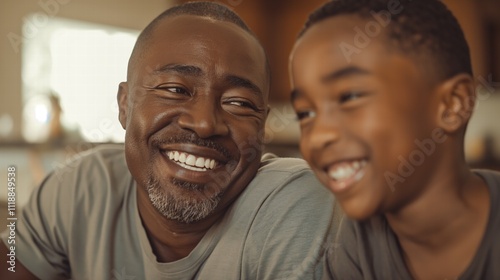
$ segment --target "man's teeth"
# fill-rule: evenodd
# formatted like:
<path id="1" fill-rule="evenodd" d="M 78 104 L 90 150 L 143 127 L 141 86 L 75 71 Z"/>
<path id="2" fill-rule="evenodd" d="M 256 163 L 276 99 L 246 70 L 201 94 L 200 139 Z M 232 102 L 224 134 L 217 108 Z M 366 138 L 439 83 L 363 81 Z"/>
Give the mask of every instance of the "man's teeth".
<path id="1" fill-rule="evenodd" d="M 183 167 L 191 170 L 200 171 L 206 171 L 207 169 L 212 170 L 217 166 L 217 161 L 208 158 L 198 157 L 194 155 L 183 152 L 174 151 L 170 151 L 166 153 L 170 160 L 172 160 Z"/>
<path id="2" fill-rule="evenodd" d="M 362 169 L 367 163 L 367 161 L 365 160 L 361 160 L 357 161 L 353 161 L 348 163 L 344 163 L 339 165 L 336 167 L 329 170 L 328 175 L 333 179 L 337 181 L 344 180 L 352 176 Z"/>

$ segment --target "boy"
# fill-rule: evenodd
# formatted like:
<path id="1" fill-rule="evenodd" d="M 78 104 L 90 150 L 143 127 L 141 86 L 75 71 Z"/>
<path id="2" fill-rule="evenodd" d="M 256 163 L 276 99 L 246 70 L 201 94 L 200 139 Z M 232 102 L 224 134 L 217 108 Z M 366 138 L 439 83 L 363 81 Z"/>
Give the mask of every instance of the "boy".
<path id="1" fill-rule="evenodd" d="M 459 24 L 444 4 L 436 0 L 403 1 L 363 0 L 338 0 L 327 3 L 312 14 L 299 36 L 290 58 L 290 71 L 293 89 L 292 102 L 301 126 L 301 151 L 319 178 L 336 196 L 349 219 L 343 219 L 337 240 L 326 257 L 331 278 L 344 279 L 498 279 L 500 275 L 500 244 L 497 237 L 500 230 L 500 174 L 492 171 L 471 171 L 466 164 L 463 149 L 465 130 L 474 106 L 475 92 L 468 47 Z"/>

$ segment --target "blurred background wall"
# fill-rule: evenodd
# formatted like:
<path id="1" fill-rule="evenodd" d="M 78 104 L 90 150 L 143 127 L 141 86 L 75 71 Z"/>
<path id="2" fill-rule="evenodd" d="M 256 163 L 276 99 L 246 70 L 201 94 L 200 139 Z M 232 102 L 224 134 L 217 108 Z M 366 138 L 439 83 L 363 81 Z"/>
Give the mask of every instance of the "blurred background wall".
<path id="1" fill-rule="evenodd" d="M 102 29 L 104 34 L 111 35 L 101 40 L 110 40 L 107 46 L 113 51 L 116 46 L 109 46 L 124 36 L 136 36 L 139 31 L 158 14 L 170 6 L 187 1 L 161 0 L 1 0 L 0 5 L 0 166 L 0 181 L 6 183 L 6 170 L 8 165 L 16 165 L 19 179 L 18 200 L 21 205 L 28 197 L 29 192 L 51 170 L 78 153 L 103 142 L 120 142 L 122 136 L 116 115 L 115 98 L 117 83 L 113 82 L 110 88 L 102 86 L 102 93 L 92 95 L 108 78 L 107 74 L 114 74 L 113 79 L 124 79 L 126 60 L 121 58 L 112 64 L 108 57 L 92 57 L 92 53 L 88 54 L 87 61 L 97 61 L 96 65 L 86 65 L 92 69 L 100 69 L 111 64 L 119 66 L 119 70 L 107 70 L 89 78 L 88 74 L 78 74 L 81 66 L 74 65 L 75 69 L 61 68 L 49 64 L 57 56 L 61 65 L 75 57 L 75 45 L 84 44 L 86 51 L 93 46 L 93 42 L 71 42 L 73 37 L 66 37 L 73 49 L 62 56 L 66 52 L 53 34 L 61 34 L 61 25 L 75 26 L 91 30 Z M 467 134 L 466 146 L 467 158 L 472 166 L 499 168 L 500 142 L 500 0 L 444 0 L 459 19 L 470 45 L 479 96 L 478 105 Z M 273 108 L 267 124 L 268 150 L 284 156 L 300 156 L 297 149 L 299 133 L 293 112 L 287 101 L 290 89 L 288 77 L 288 56 L 297 34 L 309 13 L 325 1 L 315 0 L 273 0 L 217 0 L 237 11 L 248 24 L 265 47 L 270 58 L 273 77 L 271 100 Z M 85 87 L 89 95 L 82 101 L 71 101 L 65 96 L 63 87 L 58 87 L 55 79 L 68 72 L 77 74 L 64 78 L 74 89 Z M 68 122 L 67 116 L 71 114 L 82 120 L 92 120 L 89 128 L 82 129 L 83 124 Z M 89 101 L 92 109 L 79 117 L 74 111 Z M 103 117 L 95 110 L 101 103 L 107 103 L 103 110 L 112 115 Z M 36 121 L 44 121 L 45 128 L 39 132 Z M 33 135 L 43 134 L 44 137 L 27 138 L 26 130 Z M 6 192 L 0 189 L 0 200 L 6 198 Z M 123 50 L 125 44 L 121 44 L 121 52 L 127 54 L 132 48 Z M 25 122 L 31 117 L 35 123 L 30 126 Z M 117 33 L 125 35 L 114 38 L 109 37 Z"/>

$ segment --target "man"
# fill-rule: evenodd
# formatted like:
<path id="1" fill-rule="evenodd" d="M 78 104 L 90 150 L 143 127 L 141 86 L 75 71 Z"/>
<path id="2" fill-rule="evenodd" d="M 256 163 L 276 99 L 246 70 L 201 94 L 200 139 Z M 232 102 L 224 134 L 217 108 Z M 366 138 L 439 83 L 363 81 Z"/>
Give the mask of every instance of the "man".
<path id="1" fill-rule="evenodd" d="M 334 279 L 500 279 L 500 243 L 498 237 L 500 229 L 500 173 L 491 171 L 469 169 L 464 156 L 464 136 L 475 102 L 475 89 L 468 46 L 458 22 L 440 0 L 399 1 L 385 0 L 339 0 L 326 3 L 311 15 L 295 46 L 290 63 L 294 90 L 291 98 L 301 125 L 301 151 L 322 183 L 333 192 L 348 217 L 340 224 L 338 239 L 327 256 L 330 277 Z"/>
<path id="2" fill-rule="evenodd" d="M 17 262 L 15 274 L 2 269 L 1 279 L 30 279 L 36 277 L 48 279 L 313 279 L 321 276 L 320 254 L 328 236 L 333 212 L 333 201 L 317 182 L 305 163 L 300 160 L 269 158 L 261 161 L 263 131 L 268 110 L 269 76 L 264 50 L 239 17 L 225 7 L 214 3 L 189 3 L 169 9 L 153 21 L 140 35 L 130 59 L 127 80 L 120 84 L 118 93 L 119 119 L 126 132 L 125 148 L 100 148 L 85 155 L 69 166 L 50 175 L 35 192 L 19 219 L 15 251 Z M 1 254 L 5 256 L 9 252 L 3 244 Z M 7 245 L 7 234 L 3 233 L 3 241 Z"/>

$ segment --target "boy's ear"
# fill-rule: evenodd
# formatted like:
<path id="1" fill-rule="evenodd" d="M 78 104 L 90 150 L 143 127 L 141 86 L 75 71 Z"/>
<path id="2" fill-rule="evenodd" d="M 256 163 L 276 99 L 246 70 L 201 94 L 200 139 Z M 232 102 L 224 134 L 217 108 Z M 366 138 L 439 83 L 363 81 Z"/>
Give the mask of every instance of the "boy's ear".
<path id="1" fill-rule="evenodd" d="M 126 129 L 127 120 L 128 106 L 128 86 L 127 82 L 120 82 L 119 87 L 117 95 L 117 100 L 119 108 L 119 120 L 123 129 Z"/>
<path id="2" fill-rule="evenodd" d="M 447 80 L 440 85 L 437 90 L 439 95 L 438 118 L 438 126 L 448 133 L 452 133 L 458 131 L 466 126 L 472 114 L 474 108 L 476 95 L 475 94 L 474 82 L 471 76 L 467 74 L 459 74 Z"/>

